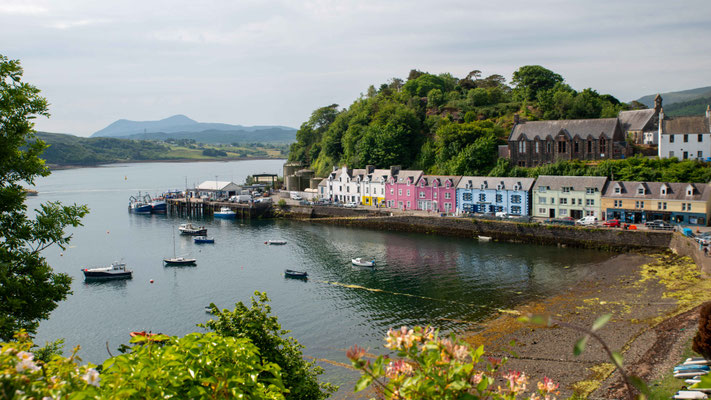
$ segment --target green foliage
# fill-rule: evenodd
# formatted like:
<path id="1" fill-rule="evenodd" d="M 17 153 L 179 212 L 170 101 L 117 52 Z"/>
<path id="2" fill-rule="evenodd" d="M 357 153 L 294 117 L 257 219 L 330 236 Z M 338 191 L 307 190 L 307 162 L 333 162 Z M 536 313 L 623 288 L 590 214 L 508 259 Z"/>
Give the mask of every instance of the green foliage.
<path id="1" fill-rule="evenodd" d="M 289 390 L 288 399 L 325 399 L 338 388 L 330 384 L 318 382 L 318 376 L 324 371 L 314 363 L 303 360 L 301 349 L 304 347 L 291 337 L 283 337 L 290 332 L 282 329 L 275 316 L 270 316 L 271 308 L 268 304 L 269 300 L 266 293 L 255 292 L 250 309 L 241 302 L 236 304 L 234 311 L 224 310 L 220 311 L 211 303 L 214 318 L 201 326 L 212 330 L 222 336 L 248 339 L 259 348 L 259 355 L 263 363 L 274 363 L 280 367 L 284 386 Z"/>
<path id="2" fill-rule="evenodd" d="M 711 103 L 711 97 L 702 97 L 695 99 L 667 105 L 664 106 L 664 111 L 665 115 L 674 117 L 679 116 L 687 116 L 704 115 L 707 108 Z"/>
<path id="3" fill-rule="evenodd" d="M 25 194 L 22 183 L 32 185 L 37 177 L 49 175 L 49 171 L 40 156 L 47 146 L 42 141 L 35 138 L 31 120 L 37 116 L 48 116 L 47 103 L 37 88 L 21 81 L 23 71 L 18 61 L 10 60 L 0 54 L 0 300 L 0 340 L 10 340 L 14 332 L 24 329 L 31 333 L 35 332 L 40 320 L 48 317 L 50 312 L 70 293 L 71 278 L 67 275 L 54 273 L 46 261 L 41 255 L 41 251 L 55 244 L 64 249 L 72 236 L 64 233 L 65 227 L 82 225 L 79 220 L 89 212 L 86 206 L 64 206 L 56 202 L 43 203 L 32 221 L 26 216 Z"/>
<path id="4" fill-rule="evenodd" d="M 431 90 L 437 89 L 443 92 L 446 91 L 445 84 L 445 80 L 441 77 L 434 75 L 425 73 L 414 79 L 409 79 L 402 89 L 412 96 L 421 97 L 426 97 Z"/>
<path id="5" fill-rule="evenodd" d="M 227 155 L 228 154 L 224 151 L 210 148 L 209 149 L 205 149 L 201 152 L 204 156 L 215 157 L 226 157 Z"/>
<path id="6" fill-rule="evenodd" d="M 513 73 L 513 77 L 512 82 L 515 86 L 514 91 L 514 96 L 521 100 L 535 100 L 540 91 L 551 89 L 557 84 L 563 82 L 562 76 L 539 65 L 529 65 L 521 67 Z"/>
<path id="7" fill-rule="evenodd" d="M 450 123 L 440 126 L 436 131 L 431 151 L 435 154 L 435 165 L 425 164 L 428 160 L 422 160 L 424 168 L 431 170 L 438 174 L 459 175 L 477 175 L 486 174 L 491 168 L 495 161 L 498 150 L 498 137 L 503 134 L 503 129 L 490 121 L 477 121 L 463 124 Z"/>
<path id="8" fill-rule="evenodd" d="M 38 133 L 37 137 L 50 145 L 41 157 L 48 163 L 62 165 L 68 164 L 73 165 L 90 165 L 103 163 L 138 160 L 147 160 L 164 159 L 170 148 L 162 144 L 153 142 L 102 137 L 96 138 L 82 138 L 70 135 L 46 133 Z"/>

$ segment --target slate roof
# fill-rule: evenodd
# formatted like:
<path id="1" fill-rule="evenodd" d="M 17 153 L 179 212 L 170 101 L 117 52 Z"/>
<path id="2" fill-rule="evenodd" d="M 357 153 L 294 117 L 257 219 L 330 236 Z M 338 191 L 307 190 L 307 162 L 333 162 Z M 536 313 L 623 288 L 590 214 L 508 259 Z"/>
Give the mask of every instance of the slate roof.
<path id="1" fill-rule="evenodd" d="M 372 173 L 370 175 L 371 182 L 377 182 L 379 178 L 383 177 L 385 182 L 386 181 L 387 181 L 390 175 L 390 169 L 374 169 Z"/>
<path id="2" fill-rule="evenodd" d="M 619 122 L 617 118 L 605 118 L 603 119 L 556 120 L 542 121 L 523 121 L 515 125 L 509 137 L 509 141 L 514 141 L 519 140 L 521 136 L 525 136 L 528 140 L 532 140 L 537 136 L 541 139 L 546 139 L 549 135 L 552 139 L 562 130 L 568 133 L 571 138 L 578 136 L 583 139 L 590 137 L 598 140 L 603 133 L 609 139 L 613 139 L 619 126 Z"/>
<path id="3" fill-rule="evenodd" d="M 632 131 L 643 131 L 655 115 L 655 109 L 646 109 L 642 110 L 622 111 L 617 115 L 623 132 Z"/>
<path id="4" fill-rule="evenodd" d="M 417 182 L 418 187 L 424 180 L 426 187 L 430 187 L 435 180 L 439 178 L 440 186 L 444 186 L 445 183 L 448 179 L 452 181 L 452 188 L 456 188 L 459 182 L 462 177 L 460 176 L 453 176 L 431 175 L 422 175 Z"/>
<path id="5" fill-rule="evenodd" d="M 503 181 L 505 190 L 513 190 L 514 185 L 521 184 L 521 190 L 525 191 L 529 191 L 535 182 L 534 178 L 503 177 L 474 176 L 463 176 L 457 186 L 458 189 L 467 189 L 469 184 L 471 181 L 471 188 L 476 189 L 480 189 L 482 184 L 486 183 L 488 189 L 495 189 Z"/>
<path id="6" fill-rule="evenodd" d="M 412 178 L 412 183 L 415 184 L 418 180 L 421 175 L 422 175 L 423 171 L 419 170 L 400 170 L 398 174 L 395 176 L 396 180 L 396 183 L 405 183 L 407 182 L 407 178 Z"/>
<path id="7" fill-rule="evenodd" d="M 707 133 L 711 133 L 711 129 L 709 125 L 709 120 L 704 116 L 691 116 L 687 117 L 678 117 L 666 120 L 663 121 L 663 134 L 688 134 Z"/>
<path id="8" fill-rule="evenodd" d="M 325 186 L 323 187 L 327 186 L 328 178 L 323 178 L 325 179 L 322 179 L 318 186 Z"/>
<path id="9" fill-rule="evenodd" d="M 552 190 L 561 190 L 562 187 L 572 187 L 574 191 L 584 191 L 586 188 L 591 187 L 597 188 L 602 193 L 605 186 L 608 181 L 608 177 L 578 176 L 552 176 L 542 175 L 537 178 L 534 188 L 536 191 L 539 187 L 544 186 L 548 187 Z"/>
<path id="10" fill-rule="evenodd" d="M 617 181 L 610 181 L 606 189 L 603 193 L 603 197 L 616 198 L 650 199 L 667 200 L 707 201 L 711 195 L 711 189 L 708 184 L 698 183 L 678 183 L 654 182 Z M 687 197 L 687 189 L 690 185 L 693 188 L 694 194 Z M 645 187 L 645 194 L 637 194 L 639 186 Z M 662 187 L 667 187 L 667 192 L 666 196 L 661 194 Z M 621 193 L 615 193 L 615 187 L 621 187 Z"/>

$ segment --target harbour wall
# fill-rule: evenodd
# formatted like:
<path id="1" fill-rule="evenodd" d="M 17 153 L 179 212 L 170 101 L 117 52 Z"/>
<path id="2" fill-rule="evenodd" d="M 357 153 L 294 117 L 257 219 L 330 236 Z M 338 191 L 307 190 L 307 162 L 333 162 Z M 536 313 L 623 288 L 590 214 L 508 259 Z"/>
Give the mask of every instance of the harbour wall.
<path id="1" fill-rule="evenodd" d="M 672 237 L 669 247 L 675 252 L 680 255 L 692 258 L 699 268 L 707 275 L 711 275 L 711 257 L 705 255 L 697 242 L 685 236 L 678 232 L 675 232 Z"/>

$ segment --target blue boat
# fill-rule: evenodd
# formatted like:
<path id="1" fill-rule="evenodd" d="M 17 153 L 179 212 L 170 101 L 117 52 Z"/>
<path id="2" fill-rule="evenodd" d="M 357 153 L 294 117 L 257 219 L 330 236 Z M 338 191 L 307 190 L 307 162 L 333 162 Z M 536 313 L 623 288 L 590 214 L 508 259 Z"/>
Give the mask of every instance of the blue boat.
<path id="1" fill-rule="evenodd" d="M 150 202 L 151 208 L 151 213 L 162 214 L 168 213 L 167 212 L 167 203 L 162 199 L 157 198 L 159 199 L 152 199 L 151 204 Z"/>
<path id="2" fill-rule="evenodd" d="M 129 208 L 128 206 L 129 212 L 139 214 L 150 214 L 152 209 L 151 204 L 146 202 L 141 199 L 140 192 L 138 197 L 131 196 L 129 199 Z"/>
<path id="3" fill-rule="evenodd" d="M 205 236 L 197 236 L 193 238 L 194 242 L 194 243 L 198 244 L 207 243 L 214 243 L 214 238 Z"/>
<path id="4" fill-rule="evenodd" d="M 215 212 L 214 215 L 215 218 L 232 219 L 236 218 L 236 212 L 231 210 L 229 207 L 221 207 L 220 211 L 219 212 Z"/>

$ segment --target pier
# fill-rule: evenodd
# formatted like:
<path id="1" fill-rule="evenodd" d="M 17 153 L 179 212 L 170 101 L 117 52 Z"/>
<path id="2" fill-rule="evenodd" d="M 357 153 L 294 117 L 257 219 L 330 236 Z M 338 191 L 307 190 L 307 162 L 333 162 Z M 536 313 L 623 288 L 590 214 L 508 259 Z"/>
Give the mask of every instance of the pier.
<path id="1" fill-rule="evenodd" d="M 199 217 L 208 216 L 212 216 L 215 211 L 219 211 L 222 207 L 226 207 L 237 213 L 237 218 L 243 219 L 262 218 L 272 215 L 272 205 L 269 203 L 238 203 L 222 201 L 212 201 L 196 198 L 180 198 L 176 199 L 166 199 L 168 211 L 171 215 Z"/>

